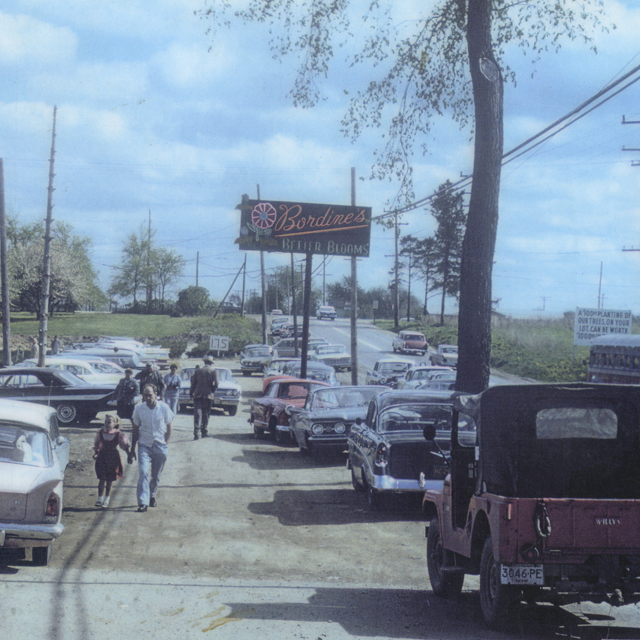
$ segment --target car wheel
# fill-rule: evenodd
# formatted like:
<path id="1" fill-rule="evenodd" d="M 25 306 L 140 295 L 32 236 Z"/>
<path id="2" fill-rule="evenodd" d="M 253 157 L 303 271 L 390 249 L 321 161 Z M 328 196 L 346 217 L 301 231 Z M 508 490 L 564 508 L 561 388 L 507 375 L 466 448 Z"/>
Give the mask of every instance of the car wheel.
<path id="1" fill-rule="evenodd" d="M 77 416 L 77 411 L 76 407 L 70 404 L 61 404 L 56 407 L 56 411 L 57 415 L 59 421 L 64 424 L 68 424 L 72 423 L 76 420 Z"/>
<path id="2" fill-rule="evenodd" d="M 277 422 L 275 418 L 271 418 L 269 424 L 269 431 L 272 438 L 273 439 L 277 441 Z"/>
<path id="3" fill-rule="evenodd" d="M 275 433 L 275 439 L 277 444 L 281 445 L 285 445 L 288 438 L 284 431 L 280 430 L 276 428 Z"/>
<path id="4" fill-rule="evenodd" d="M 351 480 L 353 488 L 357 491 L 360 492 L 364 491 L 364 488 L 357 479 L 354 470 L 352 466 L 351 471 Z"/>
<path id="5" fill-rule="evenodd" d="M 464 579 L 464 572 L 457 572 L 447 571 L 447 560 L 450 552 L 443 548 L 440 533 L 439 521 L 437 517 L 431 520 L 427 540 L 427 564 L 428 574 L 432 589 L 435 595 L 439 597 L 451 599 L 459 596 L 462 590 Z"/>
<path id="6" fill-rule="evenodd" d="M 228 415 L 231 416 L 235 416 L 237 413 L 237 406 L 233 406 L 235 407 L 230 407 L 228 410 Z"/>
<path id="7" fill-rule="evenodd" d="M 367 504 L 371 510 L 376 511 L 380 510 L 382 506 L 382 496 L 369 484 L 367 480 L 366 475 L 363 470 L 362 475 L 364 486 L 364 491 L 366 491 Z"/>
<path id="8" fill-rule="evenodd" d="M 487 626 L 492 629 L 498 629 L 504 616 L 510 607 L 515 596 L 515 592 L 512 586 L 502 584 L 500 578 L 500 566 L 495 560 L 493 553 L 492 538 L 488 537 L 484 545 L 481 559 L 480 574 L 480 600 L 483 617 Z"/>
<path id="9" fill-rule="evenodd" d="M 261 439 L 262 438 L 264 434 L 263 430 L 254 425 L 254 438 L 259 439 Z"/>
<path id="10" fill-rule="evenodd" d="M 52 550 L 52 544 L 45 547 L 32 547 L 32 563 L 36 566 L 47 566 L 51 560 Z"/>

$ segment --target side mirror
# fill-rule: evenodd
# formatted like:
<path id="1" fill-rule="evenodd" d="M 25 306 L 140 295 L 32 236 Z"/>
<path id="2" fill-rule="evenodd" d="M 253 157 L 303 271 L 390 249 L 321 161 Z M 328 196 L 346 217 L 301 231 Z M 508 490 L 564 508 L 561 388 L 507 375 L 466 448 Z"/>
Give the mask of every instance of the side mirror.
<path id="1" fill-rule="evenodd" d="M 436 433 L 436 428 L 434 424 L 427 424 L 423 429 L 423 435 L 426 441 L 435 441 Z"/>

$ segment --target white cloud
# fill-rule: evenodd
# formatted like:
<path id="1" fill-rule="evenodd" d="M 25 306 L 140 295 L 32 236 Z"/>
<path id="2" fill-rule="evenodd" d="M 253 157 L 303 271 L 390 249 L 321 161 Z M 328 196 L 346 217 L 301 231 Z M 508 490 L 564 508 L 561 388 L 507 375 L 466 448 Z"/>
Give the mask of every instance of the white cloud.
<path id="1" fill-rule="evenodd" d="M 27 15 L 11 15 L 0 12 L 0 32 L 2 36 L 0 40 L 0 64 L 5 66 L 24 65 L 31 67 L 50 67 L 71 61 L 75 56 L 77 48 L 77 38 L 71 29 L 64 27 L 58 27 Z"/>

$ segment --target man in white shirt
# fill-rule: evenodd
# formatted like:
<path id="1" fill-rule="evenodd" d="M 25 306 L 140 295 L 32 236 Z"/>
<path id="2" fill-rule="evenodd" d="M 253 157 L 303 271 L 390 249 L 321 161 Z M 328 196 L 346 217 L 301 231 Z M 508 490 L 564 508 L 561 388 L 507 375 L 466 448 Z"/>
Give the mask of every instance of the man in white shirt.
<path id="1" fill-rule="evenodd" d="M 143 401 L 135 407 L 132 418 L 133 427 L 132 432 L 132 442 L 128 457 L 129 465 L 136 458 L 135 449 L 138 443 L 139 459 L 139 473 L 137 491 L 138 512 L 146 512 L 148 506 L 155 507 L 157 503 L 156 496 L 161 474 L 167 458 L 168 446 L 172 431 L 172 422 L 174 414 L 166 403 L 158 400 L 155 389 L 152 385 L 147 385 L 142 389 Z"/>

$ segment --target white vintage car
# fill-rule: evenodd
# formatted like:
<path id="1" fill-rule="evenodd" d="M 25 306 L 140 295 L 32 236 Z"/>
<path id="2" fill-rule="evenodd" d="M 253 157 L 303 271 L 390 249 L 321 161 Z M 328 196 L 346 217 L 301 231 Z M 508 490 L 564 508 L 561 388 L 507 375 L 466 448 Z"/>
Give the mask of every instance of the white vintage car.
<path id="1" fill-rule="evenodd" d="M 212 407 L 218 407 L 224 410 L 231 416 L 236 415 L 240 403 L 242 399 L 242 388 L 233 378 L 231 371 L 226 368 L 214 367 L 218 373 L 218 388 L 214 394 L 214 398 L 212 402 Z M 190 397 L 190 391 L 191 379 L 196 367 L 186 367 L 180 372 L 181 380 L 181 384 L 179 398 L 179 410 L 184 410 L 189 406 L 193 406 L 193 401 Z"/>
<path id="2" fill-rule="evenodd" d="M 0 399 L 0 548 L 18 550 L 24 558 L 24 549 L 31 548 L 32 563 L 41 566 L 47 565 L 51 557 L 52 542 L 63 533 L 64 527 L 61 522 L 64 474 L 69 458 L 69 440 L 60 435 L 55 408 L 29 403 Z"/>
<path id="3" fill-rule="evenodd" d="M 102 385 L 106 384 L 116 386 L 121 379 L 125 377 L 125 370 L 117 364 L 96 358 L 92 360 L 82 359 L 78 359 L 56 356 L 47 356 L 45 362 L 45 367 L 61 370 L 69 371 L 88 383 Z M 37 360 L 30 358 L 21 363 L 21 366 L 38 366 Z"/>

